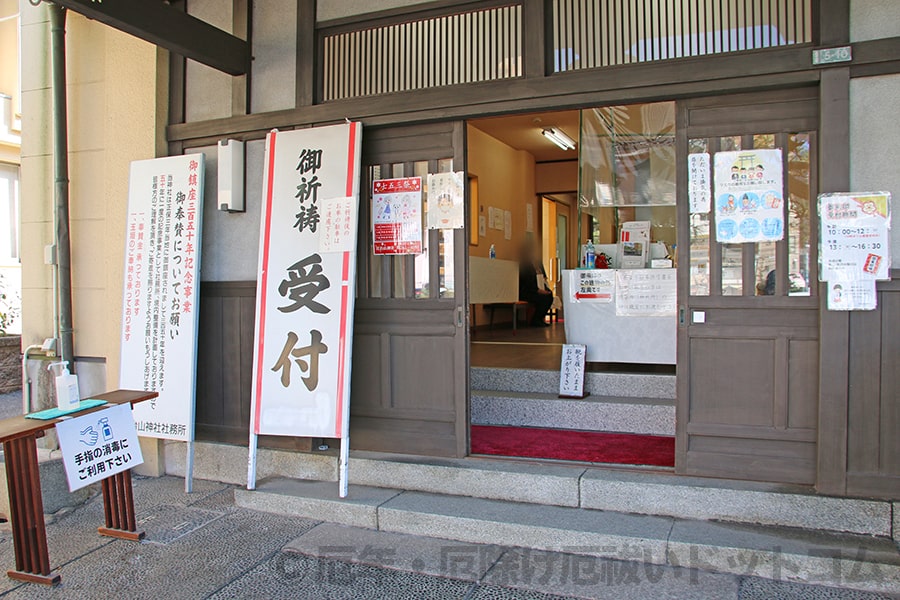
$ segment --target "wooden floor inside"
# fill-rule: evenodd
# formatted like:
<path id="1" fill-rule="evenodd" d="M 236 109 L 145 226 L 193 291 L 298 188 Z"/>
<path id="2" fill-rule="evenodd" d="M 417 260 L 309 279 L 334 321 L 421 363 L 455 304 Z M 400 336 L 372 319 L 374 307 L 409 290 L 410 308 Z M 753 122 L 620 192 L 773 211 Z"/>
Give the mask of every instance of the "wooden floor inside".
<path id="1" fill-rule="evenodd" d="M 564 322 L 551 323 L 549 327 L 536 327 L 520 326 L 514 333 L 510 324 L 496 325 L 493 329 L 481 328 L 470 332 L 470 367 L 478 367 L 545 370 L 556 371 L 560 369 L 562 347 L 566 342 Z M 675 365 L 638 364 L 634 363 L 588 363 L 585 370 L 589 372 L 607 372 L 675 374 Z"/>
<path id="2" fill-rule="evenodd" d="M 497 326 L 492 329 L 479 329 L 471 333 L 471 367 L 481 367 L 558 370 L 560 365 L 562 346 L 565 342 L 565 330 L 563 322 L 553 323 L 548 327 L 519 327 L 514 333 L 510 325 Z"/>

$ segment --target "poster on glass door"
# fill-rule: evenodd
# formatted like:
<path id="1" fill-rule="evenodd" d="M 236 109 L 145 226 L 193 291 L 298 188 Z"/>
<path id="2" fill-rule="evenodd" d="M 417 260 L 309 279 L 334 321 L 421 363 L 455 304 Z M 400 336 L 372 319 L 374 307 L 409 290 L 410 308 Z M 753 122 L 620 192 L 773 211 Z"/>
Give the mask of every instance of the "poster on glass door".
<path id="1" fill-rule="evenodd" d="M 422 219 L 422 177 L 407 177 L 378 180 L 373 183 L 372 213 L 373 217 L 373 250 L 375 255 L 390 255 L 421 254 L 423 250 Z"/>
<path id="2" fill-rule="evenodd" d="M 453 172 L 429 174 L 427 179 L 428 187 L 429 209 L 427 213 L 428 229 L 458 229 L 464 227 L 465 210 L 464 191 L 465 178 L 464 173 L 460 172 Z"/>
<path id="3" fill-rule="evenodd" d="M 738 243 L 776 241 L 784 238 L 783 177 L 782 153 L 780 149 L 758 149 L 756 150 L 717 152 L 714 157 L 714 192 L 716 223 L 716 240 L 720 243 Z"/>

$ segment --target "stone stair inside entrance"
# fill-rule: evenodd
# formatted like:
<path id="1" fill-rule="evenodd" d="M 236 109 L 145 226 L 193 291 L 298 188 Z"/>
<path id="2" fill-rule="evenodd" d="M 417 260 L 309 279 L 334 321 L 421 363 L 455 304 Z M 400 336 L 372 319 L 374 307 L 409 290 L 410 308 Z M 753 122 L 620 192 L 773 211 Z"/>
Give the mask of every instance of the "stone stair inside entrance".
<path id="1" fill-rule="evenodd" d="M 675 435 L 675 376 L 666 374 L 591 372 L 585 373 L 585 392 L 589 394 L 585 399 L 563 399 L 558 397 L 559 373 L 555 371 L 472 367 L 471 372 L 471 420 L 474 425 L 498 425 L 587 430 L 658 435 Z"/>

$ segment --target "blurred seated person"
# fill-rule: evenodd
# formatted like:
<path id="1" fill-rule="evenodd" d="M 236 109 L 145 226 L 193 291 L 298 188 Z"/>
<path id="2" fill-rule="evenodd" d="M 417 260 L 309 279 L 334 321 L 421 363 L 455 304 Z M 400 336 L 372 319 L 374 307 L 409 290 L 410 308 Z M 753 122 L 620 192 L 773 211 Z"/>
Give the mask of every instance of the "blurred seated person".
<path id="1" fill-rule="evenodd" d="M 765 282 L 761 282 L 757 284 L 757 295 L 775 295 L 776 287 L 776 270 L 771 270 L 767 275 Z"/>
<path id="2" fill-rule="evenodd" d="M 530 322 L 530 326 L 550 326 L 544 321 L 553 302 L 553 295 L 546 283 L 546 273 L 542 264 L 538 247 L 530 237 L 523 244 L 520 250 L 519 269 L 519 300 L 528 302 L 534 309 L 533 317 Z"/>

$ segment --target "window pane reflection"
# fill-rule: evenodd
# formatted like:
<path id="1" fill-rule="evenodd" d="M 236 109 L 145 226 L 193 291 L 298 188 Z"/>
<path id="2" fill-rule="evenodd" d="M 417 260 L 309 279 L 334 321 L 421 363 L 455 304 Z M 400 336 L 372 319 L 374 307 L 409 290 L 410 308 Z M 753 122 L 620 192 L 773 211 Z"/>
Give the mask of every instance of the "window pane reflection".
<path id="1" fill-rule="evenodd" d="M 810 237 L 812 222 L 810 211 L 810 137 L 807 132 L 789 135 L 788 146 L 788 192 L 789 196 L 787 237 L 788 241 L 789 286 L 788 291 L 790 295 L 810 295 L 811 263 Z"/>
<path id="2" fill-rule="evenodd" d="M 727 296 L 739 296 L 743 295 L 743 276 L 742 269 L 743 255 L 742 244 L 721 244 L 722 252 L 722 295 Z"/>
<path id="3" fill-rule="evenodd" d="M 424 226 L 427 221 L 426 218 L 428 207 L 428 189 L 427 185 L 428 165 L 428 161 L 419 161 L 414 164 L 414 175 L 422 178 L 422 192 L 423 206 L 422 215 L 423 221 L 423 252 L 414 257 L 414 297 L 418 299 L 430 298 L 430 291 L 429 278 L 430 274 L 429 263 L 429 242 L 430 236 L 428 231 Z"/>

